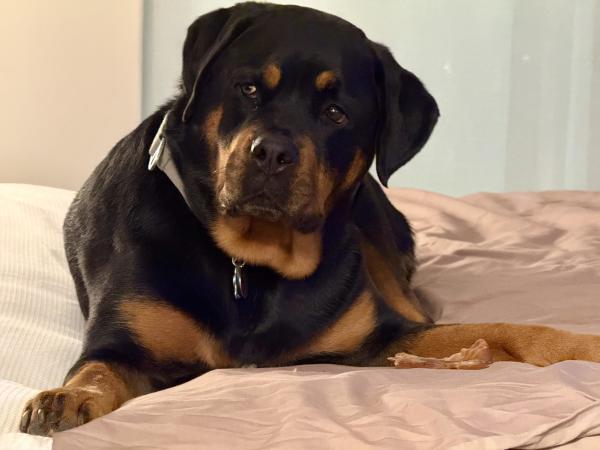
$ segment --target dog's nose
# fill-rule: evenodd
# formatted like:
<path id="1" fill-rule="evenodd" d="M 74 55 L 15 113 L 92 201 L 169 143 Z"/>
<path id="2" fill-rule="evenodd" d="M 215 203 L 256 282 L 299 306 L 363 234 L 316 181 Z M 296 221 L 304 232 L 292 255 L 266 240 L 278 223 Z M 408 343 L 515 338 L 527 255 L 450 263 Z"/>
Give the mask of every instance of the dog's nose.
<path id="1" fill-rule="evenodd" d="M 258 166 L 268 174 L 274 174 L 279 173 L 292 166 L 298 161 L 298 148 L 289 140 L 284 138 L 268 137 L 258 137 L 251 143 L 251 154 L 254 161 Z"/>

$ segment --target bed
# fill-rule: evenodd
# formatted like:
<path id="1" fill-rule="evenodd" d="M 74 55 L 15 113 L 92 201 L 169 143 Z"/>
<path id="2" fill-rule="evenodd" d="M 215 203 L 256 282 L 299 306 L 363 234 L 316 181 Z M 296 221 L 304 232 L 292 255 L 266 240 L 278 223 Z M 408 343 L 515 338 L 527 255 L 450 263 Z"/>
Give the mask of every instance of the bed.
<path id="1" fill-rule="evenodd" d="M 600 364 L 570 360 L 547 368 L 504 362 L 479 371 L 377 368 L 313 365 L 268 369 L 238 369 L 218 370 L 171 389 L 134 399 L 115 412 L 50 439 L 16 433 L 23 403 L 39 390 L 58 386 L 80 350 L 84 327 L 62 249 L 61 224 L 73 192 L 30 185 L 0 184 L 0 448 L 55 449 L 105 449 L 138 448 L 151 449 L 222 448 L 267 449 L 324 448 L 543 448 L 568 445 L 572 448 L 600 449 Z M 419 267 L 414 284 L 418 295 L 432 303 L 440 322 L 489 322 L 540 323 L 574 331 L 600 334 L 600 192 L 564 192 L 481 194 L 455 198 L 418 190 L 400 189 L 387 191 L 390 198 L 408 217 L 416 231 Z"/>

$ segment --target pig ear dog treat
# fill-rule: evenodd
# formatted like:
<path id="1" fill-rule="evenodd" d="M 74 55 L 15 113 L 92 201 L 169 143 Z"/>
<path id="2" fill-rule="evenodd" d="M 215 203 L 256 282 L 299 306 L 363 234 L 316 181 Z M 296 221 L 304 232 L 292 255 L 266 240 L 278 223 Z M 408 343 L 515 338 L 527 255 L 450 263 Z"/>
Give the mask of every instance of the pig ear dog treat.
<path id="1" fill-rule="evenodd" d="M 463 348 L 459 352 L 443 358 L 422 357 L 406 353 L 397 353 L 395 356 L 386 358 L 390 361 L 392 361 L 395 367 L 404 369 L 409 368 L 449 369 L 460 369 L 469 370 L 482 369 L 488 367 L 493 361 L 489 347 L 486 341 L 482 339 L 478 339 L 474 344 L 467 348 Z"/>

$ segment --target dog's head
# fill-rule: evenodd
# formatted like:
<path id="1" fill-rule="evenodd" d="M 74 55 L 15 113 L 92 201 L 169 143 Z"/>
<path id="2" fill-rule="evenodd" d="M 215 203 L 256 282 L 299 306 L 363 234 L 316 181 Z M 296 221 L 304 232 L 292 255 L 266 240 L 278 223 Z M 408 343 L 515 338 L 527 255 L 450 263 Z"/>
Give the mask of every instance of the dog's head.
<path id="1" fill-rule="evenodd" d="M 318 230 L 332 207 L 358 184 L 376 156 L 378 177 L 385 185 L 393 172 L 412 158 L 426 142 L 437 120 L 438 110 L 435 101 L 415 76 L 399 66 L 386 48 L 367 39 L 361 30 L 341 19 L 315 10 L 294 6 L 245 3 L 203 15 L 190 26 L 184 47 L 182 82 L 184 105 L 182 120 L 197 142 L 186 145 L 186 152 L 205 151 L 215 209 L 222 217 L 248 217 L 275 224 L 282 224 L 305 234 Z M 185 155 L 188 160 L 203 160 L 191 155 Z"/>

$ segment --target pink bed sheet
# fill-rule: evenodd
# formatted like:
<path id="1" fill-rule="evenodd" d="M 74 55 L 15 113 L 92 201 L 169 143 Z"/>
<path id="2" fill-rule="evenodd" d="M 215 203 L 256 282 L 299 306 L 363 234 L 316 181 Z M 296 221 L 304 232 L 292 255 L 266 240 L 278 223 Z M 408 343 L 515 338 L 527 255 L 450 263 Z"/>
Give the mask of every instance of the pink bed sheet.
<path id="1" fill-rule="evenodd" d="M 359 368 L 325 365 L 272 369 L 235 369 L 214 371 L 181 386 L 135 399 L 108 416 L 55 436 L 54 449 L 176 449 L 199 448 L 223 449 L 370 448 L 541 448 L 565 444 L 581 437 L 600 435 L 600 364 L 570 361 L 544 368 L 514 363 L 497 363 L 481 371 L 440 371 L 423 369 Z M 600 193 L 576 192 L 553 192 L 521 194 L 479 194 L 458 199 L 416 190 L 390 190 L 390 198 L 409 218 L 417 235 L 419 268 L 415 281 L 416 293 L 430 302 L 441 322 L 468 322 L 501 321 L 550 324 L 566 329 L 600 334 Z"/>
<path id="2" fill-rule="evenodd" d="M 496 194 L 477 194 L 457 199 L 418 190 L 393 190 L 388 193 L 395 205 L 407 215 L 415 232 L 420 266 L 413 283 L 418 295 L 434 303 L 440 322 L 483 322 L 504 321 L 516 323 L 540 323 L 580 332 L 600 333 L 600 193 L 572 191 Z"/>

